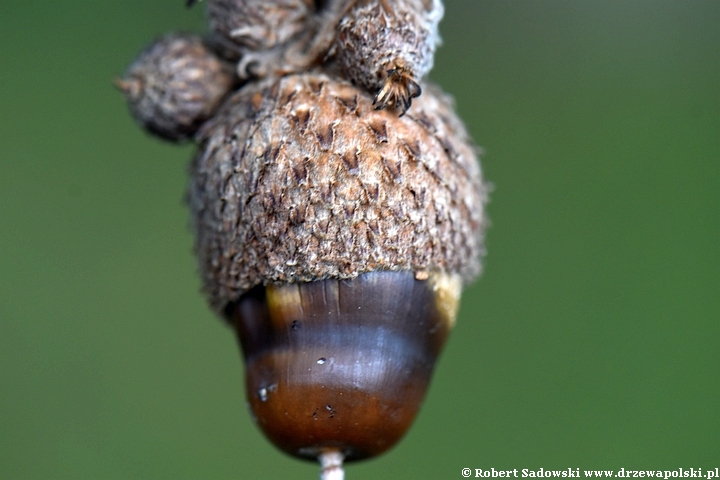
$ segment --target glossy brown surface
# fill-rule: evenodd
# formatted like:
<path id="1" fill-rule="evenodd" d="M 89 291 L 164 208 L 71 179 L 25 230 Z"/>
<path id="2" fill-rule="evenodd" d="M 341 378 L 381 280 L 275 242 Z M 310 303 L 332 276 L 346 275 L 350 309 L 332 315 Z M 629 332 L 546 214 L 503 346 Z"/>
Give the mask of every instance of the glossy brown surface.
<path id="1" fill-rule="evenodd" d="M 396 443 L 409 427 L 423 400 L 437 356 L 441 350 L 453 321 L 443 306 L 448 294 L 432 280 L 419 281 L 409 272 L 372 272 L 349 281 L 330 280 L 281 286 L 257 287 L 241 298 L 229 313 L 238 333 L 246 365 L 246 387 L 250 405 L 260 427 L 278 447 L 295 456 L 313 459 L 324 449 L 341 450 L 350 461 L 380 454 Z"/>

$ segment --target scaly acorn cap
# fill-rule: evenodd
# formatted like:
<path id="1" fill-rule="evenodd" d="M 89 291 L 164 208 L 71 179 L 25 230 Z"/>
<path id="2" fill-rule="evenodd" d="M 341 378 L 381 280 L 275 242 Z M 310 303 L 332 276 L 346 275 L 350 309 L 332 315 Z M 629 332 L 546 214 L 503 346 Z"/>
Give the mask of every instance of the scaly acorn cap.
<path id="1" fill-rule="evenodd" d="M 131 114 L 142 127 L 161 138 L 172 141 L 181 141 L 190 139 L 205 120 L 210 117 L 237 82 L 232 66 L 217 56 L 207 47 L 202 38 L 197 35 L 174 33 L 162 37 L 142 51 L 125 72 L 123 78 L 115 81 L 116 85 L 125 95 Z"/>
<path id="2" fill-rule="evenodd" d="M 419 280 L 436 273 L 460 276 L 467 283 L 479 274 L 486 217 L 487 186 L 483 181 L 476 151 L 453 109 L 452 101 L 435 87 L 424 84 L 424 93 L 406 116 L 373 109 L 372 95 L 346 81 L 314 72 L 265 79 L 239 89 L 199 131 L 200 148 L 191 166 L 189 199 L 203 284 L 211 305 L 218 313 L 227 314 L 225 308 L 254 286 L 312 281 L 326 278 L 347 279 L 376 270 L 411 270 Z"/>

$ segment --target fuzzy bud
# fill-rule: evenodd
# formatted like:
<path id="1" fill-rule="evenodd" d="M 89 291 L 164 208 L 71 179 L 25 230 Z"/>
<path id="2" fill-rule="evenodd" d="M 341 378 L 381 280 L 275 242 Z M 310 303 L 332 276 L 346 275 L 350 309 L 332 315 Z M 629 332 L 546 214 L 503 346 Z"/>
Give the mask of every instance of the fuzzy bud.
<path id="1" fill-rule="evenodd" d="M 217 37 L 216 41 L 223 46 L 225 51 L 235 52 L 234 57 L 239 58 L 238 73 L 242 78 L 267 75 L 269 68 L 277 67 L 287 46 L 308 31 L 314 15 L 314 2 L 310 0 L 207 0 L 206 10 L 211 30 Z"/>
<path id="2" fill-rule="evenodd" d="M 138 123 L 150 132 L 166 140 L 181 141 L 191 138 L 202 123 L 214 113 L 222 100 L 234 86 L 236 82 L 232 66 L 215 55 L 198 36 L 186 34 L 171 34 L 161 38 L 144 50 L 126 71 L 122 79 L 116 80 L 116 84 L 125 95 L 132 115 Z"/>
<path id="3" fill-rule="evenodd" d="M 287 41 L 304 29 L 306 20 L 313 12 L 313 2 L 306 0 L 207 0 L 206 5 L 208 19 L 212 30 L 220 33 L 240 46 L 250 49 L 261 50 L 266 50 Z"/>
<path id="4" fill-rule="evenodd" d="M 487 192 L 473 146 L 446 96 L 430 85 L 410 114 L 403 117 L 373 108 L 371 96 L 349 83 L 317 72 L 268 79 L 242 87 L 198 133 L 202 145 L 192 165 L 189 196 L 204 287 L 212 306 L 220 312 L 254 286 L 308 282 L 327 278 L 352 279 L 363 273 L 381 270 L 414 272 L 419 280 L 436 273 L 471 280 L 479 273 L 485 220 L 484 207 Z"/>
<path id="5" fill-rule="evenodd" d="M 412 98 L 419 96 L 421 92 L 419 82 L 432 69 L 434 53 L 439 43 L 438 26 L 444 12 L 441 0 L 359 0 L 345 15 L 339 25 L 335 50 L 341 67 L 347 78 L 376 94 L 375 103 L 376 108 L 397 108 L 403 113 L 409 108 Z"/>

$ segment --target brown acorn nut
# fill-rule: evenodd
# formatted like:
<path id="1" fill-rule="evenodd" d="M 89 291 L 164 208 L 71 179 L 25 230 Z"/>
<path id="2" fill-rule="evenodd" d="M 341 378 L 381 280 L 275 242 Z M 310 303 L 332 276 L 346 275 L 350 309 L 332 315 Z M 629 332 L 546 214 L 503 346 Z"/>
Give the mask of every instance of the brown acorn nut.
<path id="1" fill-rule="evenodd" d="M 122 79 L 116 80 L 116 84 L 125 94 L 131 114 L 139 124 L 152 133 L 167 140 L 182 141 L 191 138 L 202 123 L 213 114 L 222 100 L 234 86 L 236 81 L 231 65 L 217 57 L 204 43 L 202 39 L 195 35 L 177 33 L 164 36 L 145 49 L 127 69 Z"/>
<path id="2" fill-rule="evenodd" d="M 370 95 L 346 81 L 313 72 L 270 78 L 242 87 L 198 133 L 201 145 L 191 167 L 189 195 L 201 272 L 210 304 L 236 328 L 246 364 L 247 395 L 258 425 L 278 447 L 297 457 L 361 459 L 381 453 L 392 446 L 408 428 L 423 399 L 436 358 L 454 322 L 462 281 L 471 281 L 480 271 L 487 193 L 474 150 L 447 97 L 431 85 L 405 117 L 374 109 Z"/>
<path id="3" fill-rule="evenodd" d="M 380 109 L 387 107 L 399 110 L 402 114 L 410 107 L 412 99 L 421 94 L 420 81 L 432 68 L 435 51 L 440 42 L 438 26 L 444 12 L 441 0 L 357 0 L 354 7 L 346 13 L 339 25 L 337 39 L 334 49 L 344 72 L 347 77 L 376 95 L 374 105 Z"/>
<path id="4" fill-rule="evenodd" d="M 434 274 L 426 281 L 416 280 L 411 271 L 378 271 L 363 274 L 352 280 L 331 279 L 305 283 L 257 286 L 234 303 L 231 319 L 235 324 L 245 359 L 247 398 L 258 424 L 272 442 L 291 455 L 316 460 L 325 452 L 334 450 L 350 461 L 378 455 L 393 446 L 410 426 L 424 398 L 435 363 L 455 319 L 461 284 L 458 276 Z"/>

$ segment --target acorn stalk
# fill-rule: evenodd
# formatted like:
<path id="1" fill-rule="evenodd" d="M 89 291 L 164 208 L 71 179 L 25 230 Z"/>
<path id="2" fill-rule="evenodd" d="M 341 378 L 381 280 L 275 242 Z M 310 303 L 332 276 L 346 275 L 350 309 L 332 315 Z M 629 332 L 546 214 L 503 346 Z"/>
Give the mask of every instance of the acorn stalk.
<path id="1" fill-rule="evenodd" d="M 319 458 L 319 461 L 321 465 L 321 473 L 320 480 L 344 480 L 344 471 L 342 466 L 344 458 L 342 454 L 335 450 L 331 450 L 322 453 Z"/>

